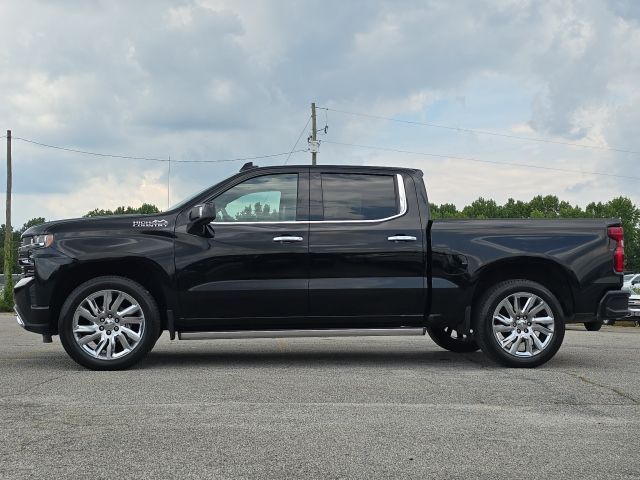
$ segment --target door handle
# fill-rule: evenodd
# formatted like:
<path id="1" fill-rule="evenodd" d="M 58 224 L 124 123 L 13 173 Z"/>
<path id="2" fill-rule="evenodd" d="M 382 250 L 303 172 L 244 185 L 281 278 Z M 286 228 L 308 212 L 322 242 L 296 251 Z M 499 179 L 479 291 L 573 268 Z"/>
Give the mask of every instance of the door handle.
<path id="1" fill-rule="evenodd" d="M 303 242 L 303 237 L 297 236 L 291 236 L 286 235 L 282 236 L 277 236 L 273 238 L 274 243 L 275 242 L 284 243 Z"/>
<path id="2" fill-rule="evenodd" d="M 395 236 L 390 236 L 388 237 L 388 241 L 397 242 L 402 242 L 415 241 L 418 239 L 414 236 L 406 235 L 393 235 Z"/>

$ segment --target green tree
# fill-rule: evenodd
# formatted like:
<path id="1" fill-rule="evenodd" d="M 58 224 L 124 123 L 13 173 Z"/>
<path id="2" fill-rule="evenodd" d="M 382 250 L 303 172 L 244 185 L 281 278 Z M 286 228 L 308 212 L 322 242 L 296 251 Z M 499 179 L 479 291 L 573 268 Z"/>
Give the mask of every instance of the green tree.
<path id="1" fill-rule="evenodd" d="M 235 214 L 235 219 L 238 221 L 262 221 L 277 220 L 279 215 L 279 211 L 273 210 L 269 204 L 262 205 L 259 201 L 252 206 L 247 204 L 243 210 Z"/>
<path id="2" fill-rule="evenodd" d="M 561 201 L 559 205 L 559 218 L 576 218 L 583 217 L 587 214 L 578 206 L 573 206 L 565 201 Z"/>
<path id="3" fill-rule="evenodd" d="M 29 228 L 33 226 L 39 225 L 45 223 L 46 221 L 44 217 L 36 217 L 25 222 L 19 231 L 20 235 Z"/>
<path id="4" fill-rule="evenodd" d="M 463 208 L 462 213 L 465 218 L 475 218 L 479 219 L 494 218 L 501 218 L 500 209 L 493 199 L 485 200 L 484 198 L 480 197 L 470 205 Z"/>
<path id="5" fill-rule="evenodd" d="M 455 205 L 456 204 L 446 203 L 441 205 L 432 204 L 430 205 L 432 217 L 436 219 L 445 218 L 462 218 L 462 213 L 458 211 Z"/>
<path id="6" fill-rule="evenodd" d="M 502 211 L 502 218 L 529 218 L 531 213 L 531 209 L 528 203 L 520 200 L 516 201 L 512 198 L 509 198 L 505 204 L 501 207 Z"/>
<path id="7" fill-rule="evenodd" d="M 533 216 L 533 212 L 536 211 L 538 216 L 540 213 L 542 217 L 533 217 L 536 218 L 556 218 L 559 216 L 560 206 L 560 201 L 556 196 L 550 195 L 543 197 L 539 195 L 535 197 L 528 203 L 531 211 L 531 216 Z"/>
<path id="8" fill-rule="evenodd" d="M 143 203 L 140 207 L 120 206 L 113 210 L 98 209 L 98 208 L 91 211 L 84 215 L 84 217 L 93 217 L 114 215 L 131 214 L 151 214 L 160 213 L 160 210 L 154 204 Z"/>

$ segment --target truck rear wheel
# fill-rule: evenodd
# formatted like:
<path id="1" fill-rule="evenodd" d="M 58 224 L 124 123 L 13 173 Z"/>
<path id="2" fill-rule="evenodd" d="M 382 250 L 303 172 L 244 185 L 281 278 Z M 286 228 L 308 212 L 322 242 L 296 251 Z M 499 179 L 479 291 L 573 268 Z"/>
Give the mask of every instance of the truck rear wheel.
<path id="1" fill-rule="evenodd" d="M 468 353 L 477 351 L 479 348 L 478 344 L 470 337 L 456 330 L 455 328 L 447 326 L 428 326 L 426 329 L 428 334 L 437 345 L 447 350 L 458 353 Z"/>
<path id="2" fill-rule="evenodd" d="M 477 305 L 474 323 L 476 339 L 481 349 L 494 360 L 509 367 L 529 368 L 539 366 L 553 357 L 560 347 L 564 338 L 565 326 L 561 307 L 555 296 L 546 288 L 539 283 L 527 280 L 508 280 L 497 284 L 484 294 Z"/>
<path id="3" fill-rule="evenodd" d="M 79 364 L 90 369 L 99 370 L 119 370 L 127 368 L 136 363 L 150 351 L 158 338 L 160 331 L 160 316 L 155 300 L 143 286 L 127 278 L 115 276 L 103 276 L 87 281 L 76 288 L 69 296 L 62 307 L 59 322 L 59 333 L 62 344 L 69 355 Z"/>

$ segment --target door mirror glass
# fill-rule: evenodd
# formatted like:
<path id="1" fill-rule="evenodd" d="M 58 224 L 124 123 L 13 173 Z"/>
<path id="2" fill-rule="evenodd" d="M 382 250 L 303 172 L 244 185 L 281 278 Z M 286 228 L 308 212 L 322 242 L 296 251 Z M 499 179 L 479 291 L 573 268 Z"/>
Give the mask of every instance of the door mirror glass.
<path id="1" fill-rule="evenodd" d="M 197 234 L 201 234 L 204 232 L 205 226 L 214 220 L 216 216 L 216 209 L 214 203 L 210 202 L 198 205 L 191 208 L 188 215 L 188 219 L 189 221 L 187 229 L 189 233 Z"/>

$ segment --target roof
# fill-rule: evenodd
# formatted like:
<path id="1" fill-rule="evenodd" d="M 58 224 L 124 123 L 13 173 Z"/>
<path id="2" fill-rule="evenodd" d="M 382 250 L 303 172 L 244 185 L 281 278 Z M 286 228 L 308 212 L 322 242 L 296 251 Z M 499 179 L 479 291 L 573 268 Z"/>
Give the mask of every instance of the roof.
<path id="1" fill-rule="evenodd" d="M 357 165 L 331 165 L 327 164 L 313 165 L 290 164 L 292 165 L 263 166 L 265 167 L 256 166 L 250 167 L 243 171 L 247 171 L 266 170 L 298 168 L 321 169 L 325 169 L 330 168 L 330 169 L 350 171 L 351 170 L 361 170 L 386 171 L 390 170 L 414 173 L 423 173 L 419 169 L 391 166 L 379 166 Z"/>

